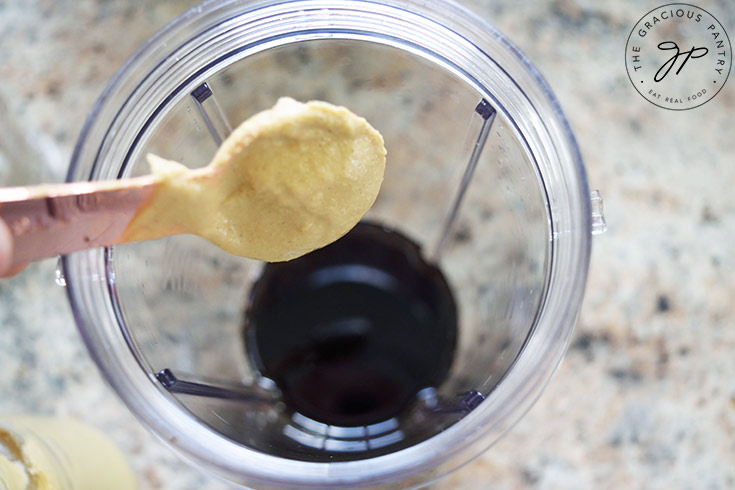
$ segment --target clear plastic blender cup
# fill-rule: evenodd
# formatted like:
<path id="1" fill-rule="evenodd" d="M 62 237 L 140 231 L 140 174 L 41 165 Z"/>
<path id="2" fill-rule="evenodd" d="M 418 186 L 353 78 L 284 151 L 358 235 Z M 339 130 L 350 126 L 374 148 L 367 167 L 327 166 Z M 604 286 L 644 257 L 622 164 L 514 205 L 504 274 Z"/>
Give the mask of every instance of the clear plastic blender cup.
<path id="1" fill-rule="evenodd" d="M 107 179 L 146 174 L 145 154 L 151 152 L 193 167 L 205 166 L 231 127 L 286 95 L 301 100 L 319 99 L 348 107 L 382 132 L 388 152 L 385 180 L 378 200 L 359 226 L 338 242 L 296 261 L 272 265 L 228 255 L 197 236 L 179 236 L 73 254 L 63 259 L 70 300 L 84 340 L 106 378 L 137 417 L 181 456 L 236 484 L 273 488 L 413 487 L 430 481 L 464 464 L 494 443 L 535 401 L 562 358 L 580 307 L 587 273 L 593 222 L 584 168 L 569 126 L 548 87 L 526 59 L 496 30 L 455 4 L 441 2 L 305 0 L 301 1 L 210 1 L 180 17 L 147 43 L 117 74 L 92 112 L 73 157 L 69 180 Z"/>

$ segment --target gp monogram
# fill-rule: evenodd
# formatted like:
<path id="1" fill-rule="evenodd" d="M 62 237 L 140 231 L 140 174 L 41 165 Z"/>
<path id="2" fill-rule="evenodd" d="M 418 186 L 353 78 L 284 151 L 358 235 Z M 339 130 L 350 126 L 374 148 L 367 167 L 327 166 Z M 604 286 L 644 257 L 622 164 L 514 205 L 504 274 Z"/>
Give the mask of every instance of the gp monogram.
<path id="1" fill-rule="evenodd" d="M 714 16 L 705 10 L 690 4 L 676 3 L 661 6 L 645 14 L 632 29 L 627 42 L 625 55 L 626 67 L 631 83 L 646 100 L 659 107 L 672 110 L 684 110 L 699 107 L 713 98 L 723 87 L 728 77 L 732 62 L 732 51 L 730 41 L 724 28 Z"/>

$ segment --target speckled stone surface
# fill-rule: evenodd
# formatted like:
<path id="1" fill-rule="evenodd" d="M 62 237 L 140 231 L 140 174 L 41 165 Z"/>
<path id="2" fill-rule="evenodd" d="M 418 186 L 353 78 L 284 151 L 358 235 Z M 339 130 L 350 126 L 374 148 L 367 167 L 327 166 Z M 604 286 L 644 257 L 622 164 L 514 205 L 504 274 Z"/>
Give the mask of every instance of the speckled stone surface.
<path id="1" fill-rule="evenodd" d="M 735 179 L 735 80 L 730 79 L 722 91 L 704 107 L 676 113 L 654 107 L 633 90 L 625 70 L 624 49 L 630 29 L 645 12 L 665 2 L 649 1 L 595 2 L 591 0 L 515 1 L 475 0 L 470 6 L 510 37 L 535 64 L 556 93 L 577 136 L 593 188 L 602 191 L 609 231 L 595 238 L 587 294 L 570 351 L 540 400 L 509 434 L 477 460 L 431 487 L 435 489 L 622 489 L 735 489 L 735 231 L 735 198 L 731 190 Z M 196 1 L 18 1 L 0 3 L 0 186 L 62 181 L 76 138 L 91 107 L 114 72 L 152 34 Z M 228 485 L 183 463 L 142 427 L 103 381 L 77 333 L 64 290 L 54 284 L 54 259 L 34 264 L 17 277 L 0 282 L 0 414 L 18 412 L 52 414 L 81 418 L 105 430 L 127 455 L 143 489 L 221 489 Z M 710 12 L 735 36 L 735 4 L 727 0 L 694 2 Z"/>

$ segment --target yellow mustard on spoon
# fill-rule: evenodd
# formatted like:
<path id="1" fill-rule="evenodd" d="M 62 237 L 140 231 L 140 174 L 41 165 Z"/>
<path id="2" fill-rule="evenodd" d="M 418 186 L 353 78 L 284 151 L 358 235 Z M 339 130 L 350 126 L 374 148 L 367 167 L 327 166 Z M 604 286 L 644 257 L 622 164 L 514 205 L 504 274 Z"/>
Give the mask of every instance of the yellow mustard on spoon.
<path id="1" fill-rule="evenodd" d="M 0 217 L 8 224 L 14 239 L 13 263 L 18 264 L 90 248 L 188 233 L 199 235 L 232 254 L 267 261 L 290 260 L 335 241 L 352 228 L 375 202 L 383 179 L 386 153 L 381 135 L 363 119 L 345 108 L 318 101 L 303 103 L 283 97 L 275 106 L 246 120 L 223 142 L 209 165 L 200 169 L 191 170 L 178 163 L 149 154 L 152 175 L 129 179 L 48 185 L 0 189 Z"/>

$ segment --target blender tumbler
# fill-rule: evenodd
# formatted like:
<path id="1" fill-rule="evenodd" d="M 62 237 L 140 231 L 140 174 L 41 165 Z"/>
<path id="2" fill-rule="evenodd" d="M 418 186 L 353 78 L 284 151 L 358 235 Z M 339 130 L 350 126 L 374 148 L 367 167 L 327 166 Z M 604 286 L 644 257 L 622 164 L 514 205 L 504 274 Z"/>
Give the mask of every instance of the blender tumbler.
<path id="1" fill-rule="evenodd" d="M 459 467 L 494 443 L 535 401 L 563 356 L 581 304 L 589 261 L 591 233 L 604 229 L 598 196 L 589 192 L 581 158 L 570 129 L 549 88 L 523 55 L 500 33 L 458 5 L 442 2 L 344 0 L 210 1 L 182 16 L 149 41 L 118 73 L 93 109 L 73 155 L 69 181 L 129 177 L 146 173 L 145 153 L 152 152 L 194 168 L 205 165 L 233 126 L 284 96 L 343 105 L 364 117 L 383 134 L 388 153 L 385 180 L 377 201 L 362 223 L 336 243 L 292 262 L 269 264 L 231 256 L 196 236 L 180 236 L 71 254 L 63 262 L 69 296 L 82 336 L 105 377 L 136 416 L 181 456 L 236 484 L 270 488 L 416 487 Z"/>

